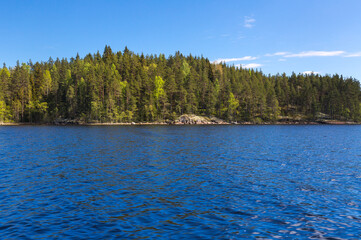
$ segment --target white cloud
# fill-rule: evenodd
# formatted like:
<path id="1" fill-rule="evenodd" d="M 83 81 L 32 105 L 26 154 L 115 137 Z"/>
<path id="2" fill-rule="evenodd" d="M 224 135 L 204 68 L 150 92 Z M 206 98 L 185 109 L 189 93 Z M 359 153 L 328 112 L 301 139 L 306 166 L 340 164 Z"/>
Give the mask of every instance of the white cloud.
<path id="1" fill-rule="evenodd" d="M 248 68 L 257 68 L 263 66 L 262 64 L 255 63 L 252 63 L 248 64 L 238 64 L 234 66 L 239 68 L 242 67 L 243 69 Z"/>
<path id="2" fill-rule="evenodd" d="M 311 71 L 305 71 L 301 74 L 309 75 L 314 74 L 321 74 L 319 72 Z"/>
<path id="3" fill-rule="evenodd" d="M 270 54 L 266 54 L 264 55 L 268 57 L 277 56 L 283 56 L 289 54 L 289 52 L 275 52 L 277 53 Z"/>
<path id="4" fill-rule="evenodd" d="M 254 23 L 257 21 L 255 19 L 251 17 L 245 16 L 244 25 L 244 27 L 248 28 L 252 28 L 254 27 Z"/>
<path id="5" fill-rule="evenodd" d="M 350 53 L 344 56 L 345 57 L 361 57 L 361 52 L 358 52 L 354 53 Z"/>
<path id="6" fill-rule="evenodd" d="M 248 61 L 257 59 L 257 57 L 247 56 L 240 58 L 225 58 L 217 59 L 212 62 L 213 63 L 217 64 L 222 62 L 226 63 L 228 62 L 243 61 Z"/>
<path id="7" fill-rule="evenodd" d="M 306 51 L 302 52 L 294 54 L 290 54 L 283 56 L 288 58 L 293 57 L 318 57 L 335 56 L 339 56 L 345 53 L 344 51 Z"/>
<path id="8" fill-rule="evenodd" d="M 283 62 L 288 60 L 282 58 L 278 60 L 279 62 Z"/>

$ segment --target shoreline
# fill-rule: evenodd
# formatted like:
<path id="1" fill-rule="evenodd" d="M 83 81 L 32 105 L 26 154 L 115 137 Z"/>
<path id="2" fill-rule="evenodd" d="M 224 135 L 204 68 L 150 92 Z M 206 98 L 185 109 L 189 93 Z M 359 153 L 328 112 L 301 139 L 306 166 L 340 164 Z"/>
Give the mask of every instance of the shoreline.
<path id="1" fill-rule="evenodd" d="M 103 123 L 78 123 L 80 122 L 60 124 L 54 123 L 37 123 L 21 122 L 17 123 L 5 122 L 0 122 L 0 126 L 152 126 L 150 125 L 159 126 L 165 125 L 170 126 L 174 126 L 207 125 L 215 126 L 216 125 L 260 125 L 258 126 L 267 125 L 361 125 L 361 122 L 357 122 L 339 121 L 333 120 L 335 121 L 323 121 L 325 122 L 317 121 L 310 121 L 288 122 L 265 122 L 261 123 L 243 122 L 237 123 L 239 122 L 231 122 L 233 123 L 226 122 L 218 123 L 214 122 L 200 123 L 178 123 L 156 122 L 143 122 L 137 123 L 133 122 L 129 123 L 113 123 L 109 122 Z"/>

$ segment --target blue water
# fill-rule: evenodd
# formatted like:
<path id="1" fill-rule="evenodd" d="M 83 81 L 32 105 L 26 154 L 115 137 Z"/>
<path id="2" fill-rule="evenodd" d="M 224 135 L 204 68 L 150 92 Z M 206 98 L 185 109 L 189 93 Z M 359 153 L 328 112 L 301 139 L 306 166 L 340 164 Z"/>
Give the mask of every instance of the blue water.
<path id="1" fill-rule="evenodd" d="M 24 126 L 0 127 L 0 239 L 210 239 L 361 239 L 361 126 L 122 126 L 88 127 Z"/>

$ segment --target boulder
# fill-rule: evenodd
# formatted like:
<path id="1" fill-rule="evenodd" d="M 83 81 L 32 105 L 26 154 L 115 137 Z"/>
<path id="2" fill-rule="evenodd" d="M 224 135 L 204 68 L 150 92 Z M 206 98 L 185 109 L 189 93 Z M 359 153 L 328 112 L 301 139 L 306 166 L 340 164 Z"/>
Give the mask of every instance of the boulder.
<path id="1" fill-rule="evenodd" d="M 224 124 L 226 123 L 222 120 L 214 117 L 209 118 L 207 117 L 199 116 L 192 114 L 186 114 L 182 115 L 173 123 L 178 124 Z"/>

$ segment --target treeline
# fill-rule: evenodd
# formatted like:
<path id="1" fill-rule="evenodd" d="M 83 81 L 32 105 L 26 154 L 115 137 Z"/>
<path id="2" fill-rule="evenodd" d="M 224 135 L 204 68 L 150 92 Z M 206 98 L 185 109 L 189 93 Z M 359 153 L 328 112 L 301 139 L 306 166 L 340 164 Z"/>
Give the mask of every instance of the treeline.
<path id="1" fill-rule="evenodd" d="M 291 76 L 281 75 L 265 75 L 260 71 L 241 69 L 223 64 L 213 64 L 205 57 L 184 56 L 178 52 L 173 56 L 135 54 L 127 49 L 114 53 L 109 46 L 105 46 L 104 53 L 88 54 L 82 60 L 77 54 L 76 58 L 50 60 L 39 63 L 17 63 L 16 67 L 8 68 L 4 65 L 0 70 L 0 121 L 29 122 L 52 122 L 58 119 L 71 119 L 87 122 L 146 122 L 172 120 L 185 113 L 216 117 L 230 121 L 251 121 L 255 122 L 276 121 L 282 116 L 312 120 L 317 118 L 320 113 L 326 114 L 332 119 L 361 121 L 361 99 L 360 82 L 337 75 L 331 76 L 292 74 Z"/>

